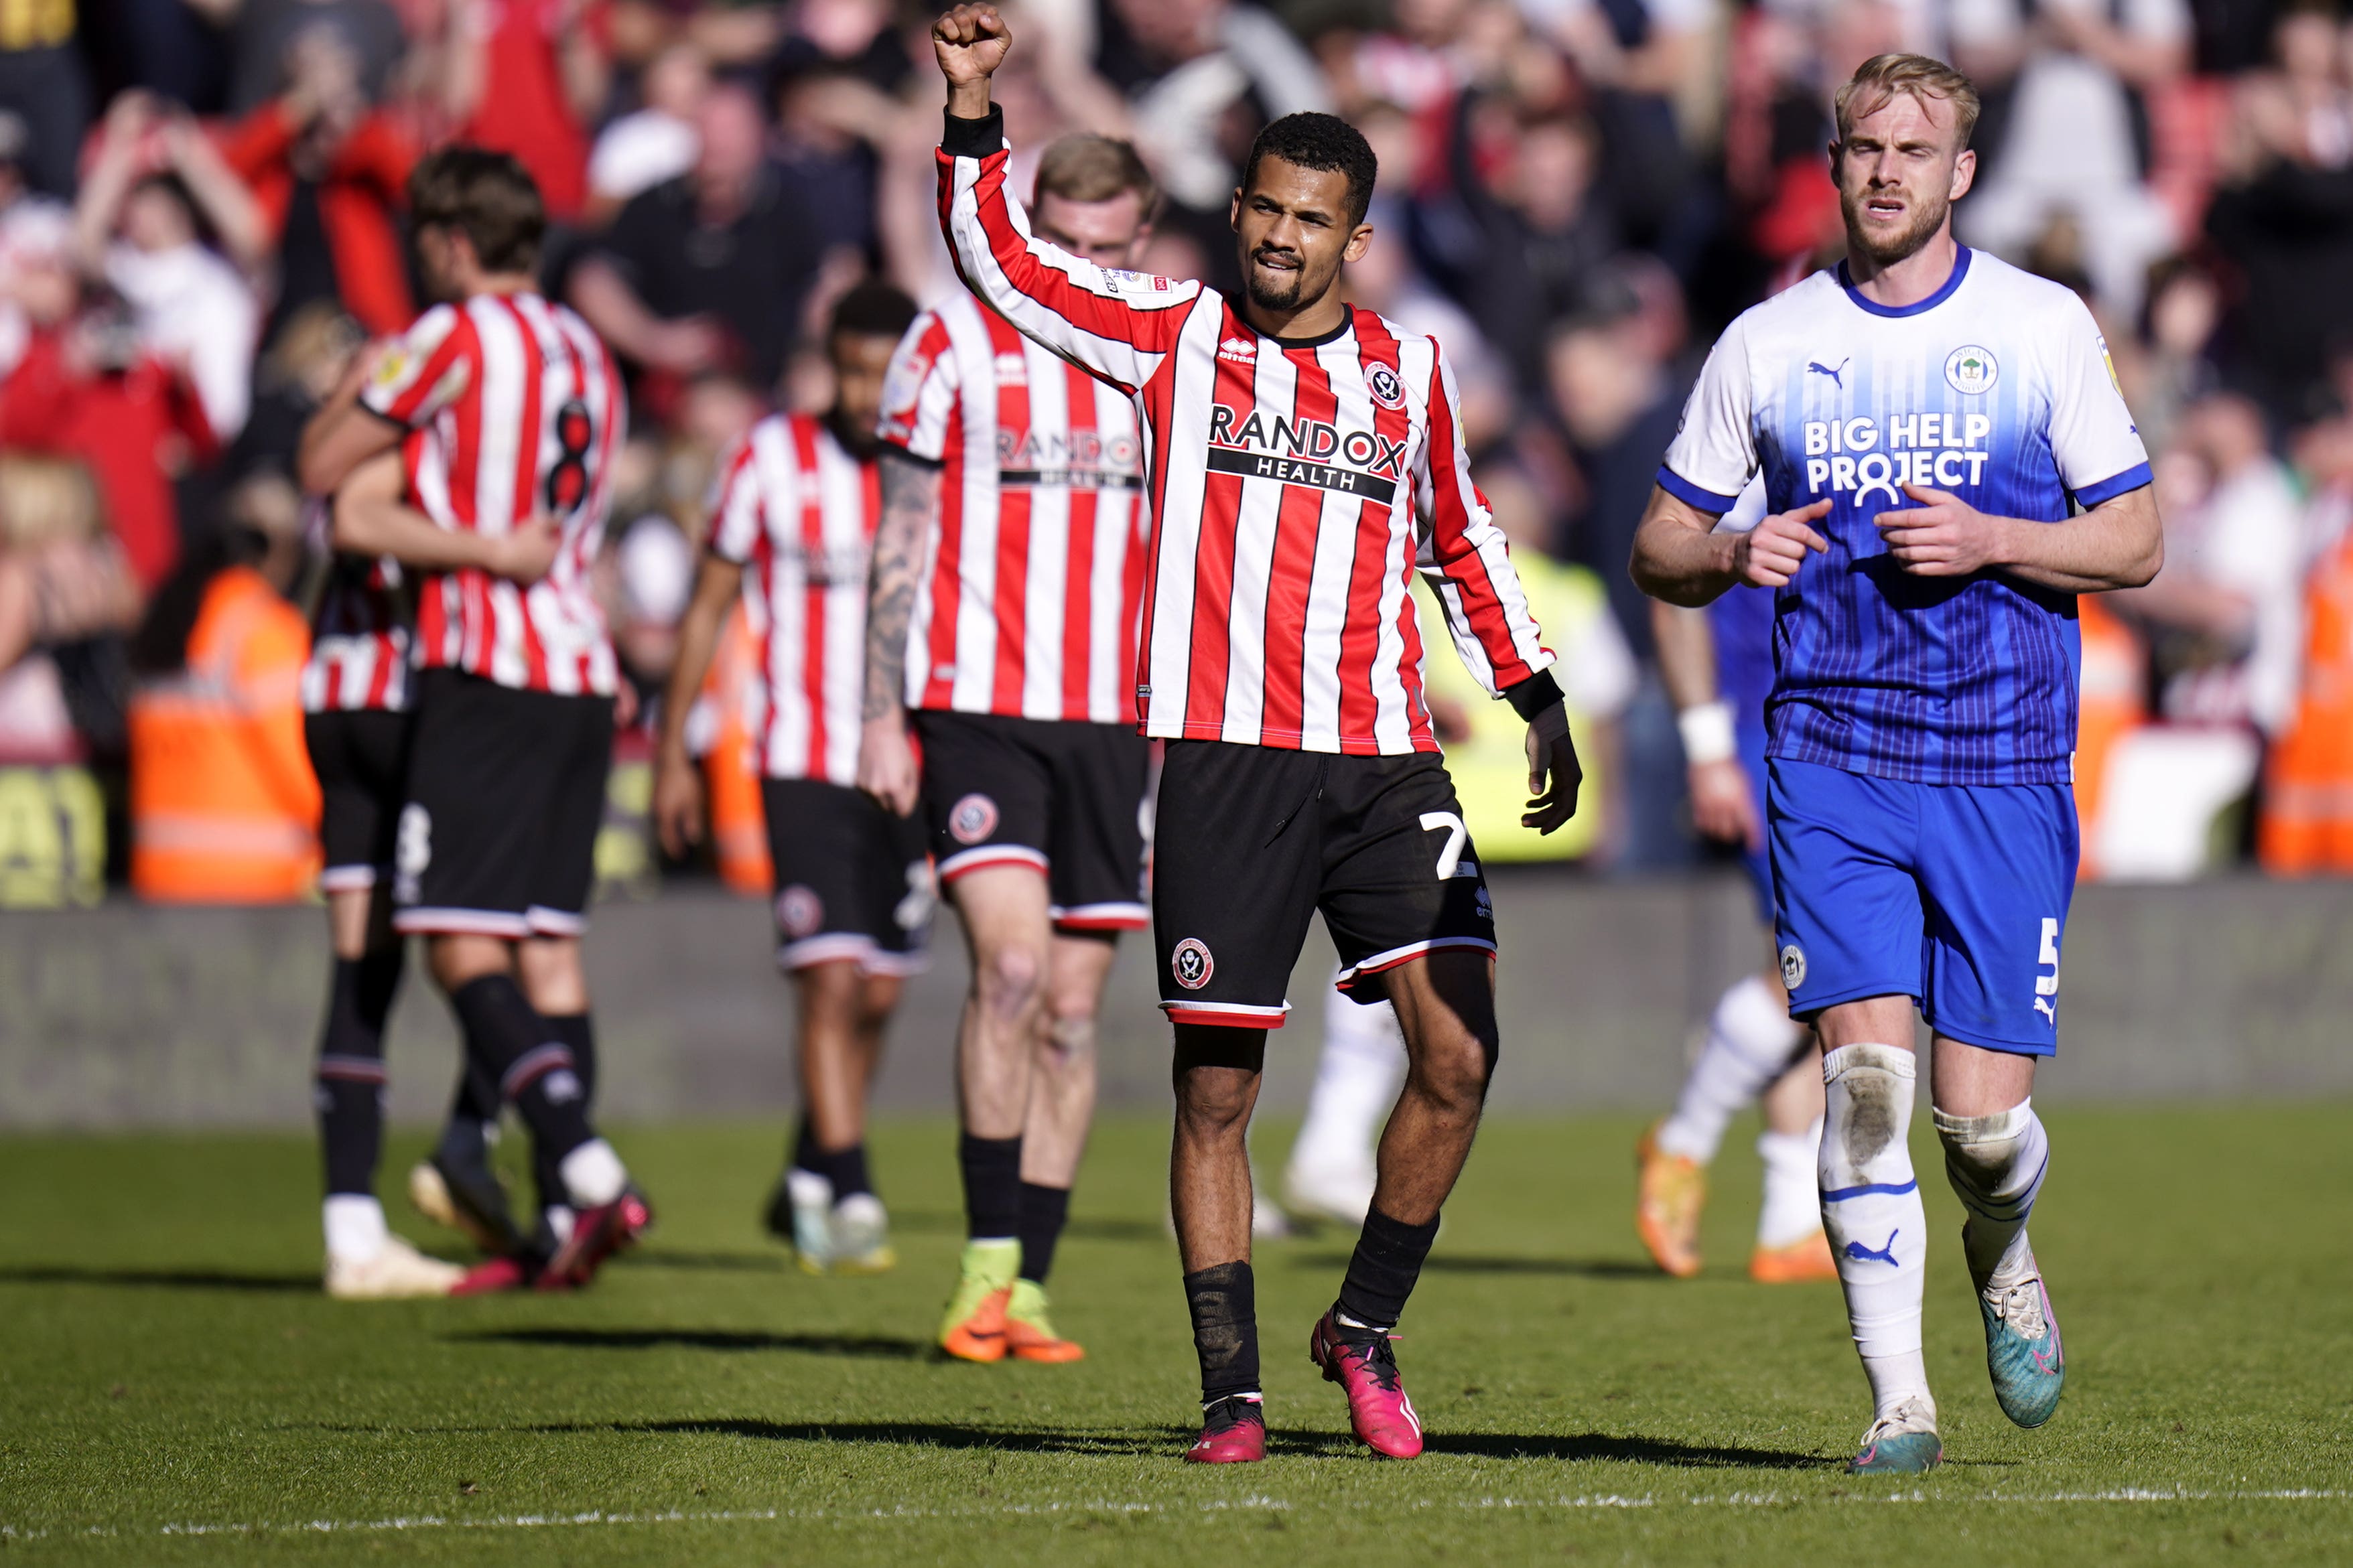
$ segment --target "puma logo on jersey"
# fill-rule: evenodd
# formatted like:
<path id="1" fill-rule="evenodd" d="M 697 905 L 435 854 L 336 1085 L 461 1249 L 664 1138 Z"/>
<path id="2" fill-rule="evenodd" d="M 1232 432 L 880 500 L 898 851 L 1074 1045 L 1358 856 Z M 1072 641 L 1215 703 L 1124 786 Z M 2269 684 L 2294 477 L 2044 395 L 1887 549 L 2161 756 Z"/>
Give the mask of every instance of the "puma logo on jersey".
<path id="1" fill-rule="evenodd" d="M 1851 358 L 1841 360 L 1836 368 L 1829 367 L 1817 361 L 1810 361 L 1806 368 L 1809 373 L 1820 374 L 1832 380 L 1834 384 L 1843 390 L 1842 373 L 1851 362 Z"/>

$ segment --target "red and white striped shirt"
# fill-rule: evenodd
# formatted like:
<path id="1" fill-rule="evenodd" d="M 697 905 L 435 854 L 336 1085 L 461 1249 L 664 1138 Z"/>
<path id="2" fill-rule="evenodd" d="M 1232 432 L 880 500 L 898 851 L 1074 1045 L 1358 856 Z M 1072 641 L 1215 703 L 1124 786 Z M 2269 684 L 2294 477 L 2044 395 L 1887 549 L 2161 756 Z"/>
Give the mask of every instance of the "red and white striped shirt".
<path id="1" fill-rule="evenodd" d="M 882 439 L 944 470 L 909 635 L 906 700 L 909 707 L 1054 720 L 1134 723 L 1133 677 L 1145 563 L 1142 446 L 1132 400 L 1028 338 L 967 294 L 920 316 L 900 345 L 885 385 Z"/>
<path id="2" fill-rule="evenodd" d="M 618 667 L 589 577 L 611 500 L 612 460 L 627 419 L 625 394 L 610 354 L 586 324 L 569 310 L 528 293 L 477 296 L 458 306 L 438 305 L 418 319 L 363 394 L 365 405 L 418 435 L 404 446 L 408 500 L 446 529 L 497 535 L 543 515 L 560 524 L 564 541 L 552 571 L 528 589 L 476 569 L 424 574 L 418 588 L 417 644 L 419 667 L 459 668 L 511 688 L 564 694 L 613 694 Z"/>
<path id="3" fill-rule="evenodd" d="M 357 710 L 403 711 L 407 706 L 409 658 L 413 619 L 398 563 L 387 557 L 374 559 L 333 551 L 328 504 L 317 500 L 310 502 L 305 532 L 311 547 L 328 555 L 326 574 L 311 619 L 311 652 L 301 677 L 301 701 L 305 713 Z"/>
<path id="4" fill-rule="evenodd" d="M 1000 115 L 951 123 L 938 160 L 941 218 L 961 275 L 980 298 L 1043 345 L 1136 397 L 1145 427 L 1152 525 L 1136 693 L 1145 734 L 1324 752 L 1389 754 L 1438 750 L 1421 689 L 1422 643 L 1408 586 L 1417 568 L 1430 579 L 1461 657 L 1483 687 L 1498 693 L 1551 665 L 1499 531 L 1469 476 L 1453 379 L 1434 341 L 1366 311 L 1352 311 L 1335 334 L 1309 342 L 1262 337 L 1217 293 L 1197 283 L 1103 269 L 1033 237 L 1008 190 Z"/>
<path id="5" fill-rule="evenodd" d="M 881 505 L 876 466 L 851 456 L 819 420 L 804 415 L 765 417 L 723 464 L 714 491 L 709 547 L 715 555 L 748 568 L 744 595 L 752 629 L 760 640 L 763 696 L 755 730 L 757 763 L 769 778 L 817 778 L 843 786 L 854 785 L 860 747 L 868 565 Z"/>

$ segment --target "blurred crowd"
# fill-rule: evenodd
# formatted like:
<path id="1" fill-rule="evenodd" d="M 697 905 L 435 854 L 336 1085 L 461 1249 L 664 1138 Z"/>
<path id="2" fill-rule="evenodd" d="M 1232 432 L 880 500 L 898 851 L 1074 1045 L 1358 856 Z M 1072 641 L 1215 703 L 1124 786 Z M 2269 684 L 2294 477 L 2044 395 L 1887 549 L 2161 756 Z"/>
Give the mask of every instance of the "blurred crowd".
<path id="1" fill-rule="evenodd" d="M 1599 784 L 1581 833 L 1525 848 L 1620 873 L 1694 864 L 1674 716 L 1655 671 L 1648 611 L 1624 571 L 1632 532 L 1703 349 L 1737 311 L 1840 253 L 1840 220 L 1824 164 L 1829 92 L 1865 57 L 1896 47 L 1943 55 L 1974 75 L 1987 100 L 1960 236 L 2084 295 L 2157 463 L 2169 559 L 2155 584 L 2086 609 L 2082 782 L 2089 873 L 2161 879 L 2254 859 L 2282 871 L 2353 868 L 2353 31 L 2333 5 L 2251 0 L 1029 0 L 1007 6 L 1020 43 L 998 86 L 1023 190 L 1038 151 L 1080 128 L 1133 138 L 1166 192 L 1148 269 L 1232 282 L 1226 201 L 1255 130 L 1285 111 L 1329 109 L 1362 127 L 1381 158 L 1376 247 L 1346 280 L 1351 298 L 1441 339 L 1457 368 L 1481 483 L 1542 584 Z M 667 670 L 715 458 L 766 406 L 823 407 L 830 392 L 811 327 L 857 279 L 881 275 L 927 301 L 954 287 L 931 196 L 940 100 L 923 5 L 859 0 L 24 0 L 0 7 L 0 903 L 86 902 L 131 873 L 144 770 L 180 732 L 142 712 L 204 695 L 252 718 L 255 779 L 302 809 L 294 626 L 322 567 L 323 542 L 290 476 L 298 430 L 358 345 L 404 326 L 418 305 L 405 245 L 402 184 L 419 150 L 457 139 L 512 151 L 536 176 L 559 226 L 543 282 L 610 341 L 630 374 L 634 416 L 602 566 L 616 638 L 636 689 L 650 697 Z M 642 750 L 618 769 L 604 867 L 614 883 L 642 888 L 663 871 L 642 830 Z M 210 614 L 228 573 L 269 584 L 290 616 Z"/>

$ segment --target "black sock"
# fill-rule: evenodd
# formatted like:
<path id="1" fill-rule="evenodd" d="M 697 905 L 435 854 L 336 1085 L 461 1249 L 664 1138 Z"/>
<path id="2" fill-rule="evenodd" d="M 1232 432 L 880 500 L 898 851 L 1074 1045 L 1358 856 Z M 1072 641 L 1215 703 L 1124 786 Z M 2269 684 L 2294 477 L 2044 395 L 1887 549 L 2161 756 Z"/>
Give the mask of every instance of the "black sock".
<path id="1" fill-rule="evenodd" d="M 502 1097 L 512 1101 L 532 1131 L 535 1151 L 556 1162 L 596 1136 L 587 1118 L 586 1098 L 568 1050 L 529 1004 L 512 975 L 496 974 L 479 977 L 452 992 L 450 1001 L 460 1020 L 462 1032 L 483 1071 L 499 1085 Z"/>
<path id="2" fill-rule="evenodd" d="M 1059 1237 L 1067 1221 L 1070 1190 L 1025 1182 L 1020 1183 L 1018 1234 L 1023 1249 L 1019 1278 L 1042 1285 L 1051 1267 Z"/>
<path id="3" fill-rule="evenodd" d="M 438 1142 L 437 1154 L 456 1164 L 477 1165 L 488 1163 L 488 1141 L 499 1123 L 501 1107 L 496 1082 L 481 1067 L 480 1053 L 469 1043 L 462 1045 L 459 1076 L 449 1112 Z"/>
<path id="4" fill-rule="evenodd" d="M 315 1091 L 328 1194 L 373 1194 L 381 1149 L 386 1074 L 383 1056 L 383 1031 L 401 973 L 404 949 L 396 943 L 353 959 L 334 959 L 316 1070 Z"/>
<path id="5" fill-rule="evenodd" d="M 1393 1219 L 1375 1208 L 1369 1211 L 1352 1258 L 1337 1301 L 1338 1310 L 1366 1327 L 1387 1330 L 1398 1323 L 1440 1226 L 1436 1217 L 1426 1225 L 1409 1226 Z"/>
<path id="6" fill-rule="evenodd" d="M 542 1016 L 551 1038 L 562 1044 L 571 1053 L 574 1073 L 581 1084 L 584 1106 L 593 1105 L 596 1088 L 596 1055 L 592 1018 L 587 1013 Z M 533 1177 L 541 1208 L 570 1203 L 559 1167 L 561 1153 L 551 1154 L 545 1141 L 534 1141 Z"/>
<path id="7" fill-rule="evenodd" d="M 1238 1261 L 1186 1274 L 1184 1281 L 1201 1373 L 1202 1397 L 1205 1406 L 1230 1395 L 1261 1392 L 1260 1367 L 1252 1267 L 1248 1261 Z"/>
<path id="8" fill-rule="evenodd" d="M 794 1168 L 819 1175 L 828 1182 L 835 1203 L 852 1195 L 872 1193 L 865 1146 L 862 1142 L 839 1150 L 826 1150 L 818 1144 L 806 1117 L 802 1119 L 794 1141 L 791 1163 Z"/>
<path id="9" fill-rule="evenodd" d="M 1022 1147 L 1022 1138 L 982 1139 L 966 1132 L 960 1135 L 958 1152 L 966 1205 L 969 1239 L 1001 1239 L 1018 1237 L 1021 1208 L 1019 1171 Z"/>

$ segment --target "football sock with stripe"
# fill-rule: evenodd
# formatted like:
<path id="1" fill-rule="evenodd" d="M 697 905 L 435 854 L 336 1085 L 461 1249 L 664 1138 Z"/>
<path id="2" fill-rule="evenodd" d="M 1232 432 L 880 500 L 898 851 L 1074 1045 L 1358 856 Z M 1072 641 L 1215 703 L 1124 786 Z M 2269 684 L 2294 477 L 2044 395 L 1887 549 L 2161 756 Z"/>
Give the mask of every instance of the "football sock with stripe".
<path id="1" fill-rule="evenodd" d="M 1231 1395 L 1260 1394 L 1260 1363 L 1252 1266 L 1246 1260 L 1215 1266 L 1183 1276 L 1201 1375 L 1204 1408 Z"/>
<path id="2" fill-rule="evenodd" d="M 596 1084 L 596 1057 L 592 1016 L 586 1013 L 542 1016 L 551 1039 L 561 1043 L 571 1055 L 572 1069 L 580 1083 L 584 1106 L 594 1105 Z M 560 1166 L 561 1153 L 552 1152 L 543 1142 L 533 1143 L 533 1180 L 542 1208 L 566 1205 L 570 1202 L 564 1184 Z"/>
<path id="3" fill-rule="evenodd" d="M 1067 1220 L 1070 1190 L 1022 1181 L 1019 1186 L 1019 1209 L 1018 1231 L 1022 1255 L 1018 1278 L 1042 1286 L 1051 1267 L 1059 1237 Z"/>
<path id="4" fill-rule="evenodd" d="M 1730 1119 L 1752 1103 L 1788 1067 L 1801 1039 L 1803 1027 L 1789 1018 L 1786 1007 L 1761 975 L 1751 974 L 1724 991 L 1712 1015 L 1702 1052 L 1688 1072 L 1672 1112 L 1658 1130 L 1657 1147 L 1704 1165 L 1714 1160 Z"/>
<path id="5" fill-rule="evenodd" d="M 503 1098 L 512 1102 L 533 1135 L 535 1170 L 543 1159 L 555 1164 L 561 1180 L 563 1162 L 596 1138 L 587 1118 L 586 1097 L 568 1049 L 532 1007 L 511 974 L 480 975 L 454 991 L 449 998 L 460 1020 L 462 1032 L 482 1071 L 499 1084 Z M 593 1205 L 617 1195 L 617 1184 L 614 1193 L 598 1198 L 574 1192 L 575 1200 Z"/>
<path id="6" fill-rule="evenodd" d="M 1763 1194 L 1757 1240 L 1761 1247 L 1778 1248 L 1804 1241 L 1822 1226 L 1817 1162 L 1821 1142 L 1822 1123 L 1819 1119 L 1802 1133 L 1779 1133 L 1768 1130 L 1761 1133 L 1756 1145 L 1763 1166 Z"/>
<path id="7" fill-rule="evenodd" d="M 958 1151 L 967 1215 L 969 1241 L 1008 1241 L 1018 1237 L 1021 1208 L 1020 1176 L 1022 1138 L 986 1139 L 965 1132 L 960 1134 Z"/>
<path id="8" fill-rule="evenodd" d="M 1915 1100 L 1915 1069 L 1913 1052 L 1889 1045 L 1855 1043 L 1825 1056 L 1826 1111 L 1818 1167 L 1823 1221 L 1837 1263 L 1855 1342 L 1873 1388 L 1876 1416 L 1888 1417 L 1906 1397 L 1928 1398 L 1922 1335 L 1926 1246 L 1925 1213 L 1906 1142 Z"/>
<path id="9" fill-rule="evenodd" d="M 397 942 L 354 959 L 335 958 L 315 1071 L 315 1101 L 320 1126 L 327 1194 L 373 1196 L 381 1148 L 386 1073 L 384 1058 L 384 1030 L 403 969 L 403 948 Z"/>
<path id="10" fill-rule="evenodd" d="M 1385 1215 L 1376 1205 L 1368 1213 L 1337 1299 L 1337 1310 L 1352 1327 L 1388 1330 L 1398 1321 L 1440 1226 L 1437 1217 L 1423 1225 L 1408 1225 Z"/>
<path id="11" fill-rule="evenodd" d="M 1932 1118 L 1945 1151 L 1948 1180 L 1968 1213 L 1962 1238 L 1971 1275 L 1996 1288 L 2009 1288 L 2033 1277 L 2036 1269 L 2026 1237 L 2027 1222 L 2047 1171 L 2050 1145 L 2044 1130 L 2028 1100 L 2005 1111 L 1981 1117 L 1957 1119 L 1932 1110 Z"/>

